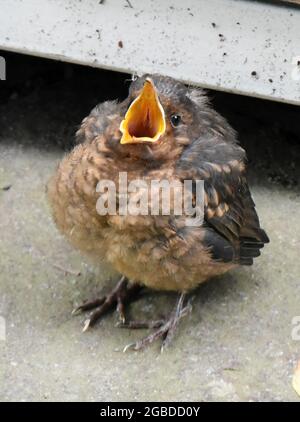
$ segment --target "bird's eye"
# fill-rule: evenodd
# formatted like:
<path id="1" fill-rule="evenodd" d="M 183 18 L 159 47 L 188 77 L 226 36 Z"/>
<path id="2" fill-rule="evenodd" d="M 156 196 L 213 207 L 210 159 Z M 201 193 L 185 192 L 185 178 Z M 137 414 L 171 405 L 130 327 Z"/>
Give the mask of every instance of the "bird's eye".
<path id="1" fill-rule="evenodd" d="M 181 122 L 181 116 L 177 114 L 173 114 L 171 117 L 171 123 L 173 127 L 178 127 Z"/>

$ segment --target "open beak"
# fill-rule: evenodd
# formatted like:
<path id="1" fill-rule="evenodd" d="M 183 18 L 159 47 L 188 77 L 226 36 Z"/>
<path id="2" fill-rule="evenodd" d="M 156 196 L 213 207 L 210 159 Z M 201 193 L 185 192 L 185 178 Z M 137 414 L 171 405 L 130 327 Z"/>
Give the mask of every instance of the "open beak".
<path id="1" fill-rule="evenodd" d="M 124 119 L 121 123 L 120 128 L 121 134 L 122 132 L 121 144 L 139 143 L 146 142 L 156 142 L 164 133 L 166 129 L 165 114 L 162 106 L 159 101 L 157 93 L 153 83 L 150 79 L 147 78 L 142 89 L 141 93 L 132 103 L 127 111 Z"/>

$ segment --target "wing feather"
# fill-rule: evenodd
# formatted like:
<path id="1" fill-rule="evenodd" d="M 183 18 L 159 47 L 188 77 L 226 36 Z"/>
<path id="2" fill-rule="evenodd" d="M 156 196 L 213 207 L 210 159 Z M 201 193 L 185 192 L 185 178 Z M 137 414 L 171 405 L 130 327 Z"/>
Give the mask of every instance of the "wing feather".
<path id="1" fill-rule="evenodd" d="M 226 143 L 222 134 L 216 137 L 213 131 L 213 135 L 209 136 L 205 139 L 196 139 L 186 149 L 179 162 L 178 167 L 183 179 L 204 179 L 204 186 L 206 195 L 205 218 L 204 223 L 205 233 L 203 242 L 211 253 L 213 259 L 217 261 L 226 262 L 230 261 L 244 265 L 251 265 L 254 258 L 260 255 L 260 250 L 269 240 L 267 235 L 261 227 L 245 174 L 245 152 L 232 138 Z"/>

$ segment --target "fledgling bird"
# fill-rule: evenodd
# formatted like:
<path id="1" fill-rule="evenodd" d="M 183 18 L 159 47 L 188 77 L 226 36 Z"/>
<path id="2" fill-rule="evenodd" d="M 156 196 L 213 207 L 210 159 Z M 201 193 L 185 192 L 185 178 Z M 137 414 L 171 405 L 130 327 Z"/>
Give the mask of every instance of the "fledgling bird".
<path id="1" fill-rule="evenodd" d="M 163 347 L 170 343 L 179 320 L 186 314 L 185 295 L 204 281 L 222 274 L 239 265 L 251 265 L 269 239 L 260 224 L 248 186 L 245 173 L 245 152 L 238 144 L 235 132 L 223 117 L 213 110 L 202 90 L 189 87 L 171 78 L 157 75 L 146 75 L 131 82 L 128 98 L 124 102 L 110 101 L 97 105 L 83 121 L 76 135 L 77 145 L 61 162 L 48 185 L 48 196 L 55 221 L 59 229 L 74 246 L 97 263 L 105 261 L 123 276 L 110 294 L 82 305 L 77 310 L 84 311 L 96 308 L 85 324 L 85 330 L 105 313 L 116 306 L 123 327 L 152 327 L 155 331 L 130 346 L 137 351 L 159 338 L 163 338 Z M 185 180 L 204 180 L 204 219 L 201 225 L 186 225 L 186 215 L 126 215 L 114 214 L 100 215 L 95 206 L 100 195 L 96 190 L 99 180 L 109 180 L 115 182 L 118 205 L 120 200 L 119 174 L 125 171 L 129 182 L 138 178 L 146 181 L 161 180 L 183 184 Z M 174 310 L 166 321 L 134 322 L 125 321 L 124 305 L 143 285 L 153 289 L 179 292 L 179 299 Z"/>

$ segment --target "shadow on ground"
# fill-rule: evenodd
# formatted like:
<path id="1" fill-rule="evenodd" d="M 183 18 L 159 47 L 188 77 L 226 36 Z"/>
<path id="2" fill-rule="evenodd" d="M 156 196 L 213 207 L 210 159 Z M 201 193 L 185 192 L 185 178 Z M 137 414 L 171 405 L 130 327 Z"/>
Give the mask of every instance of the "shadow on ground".
<path id="1" fill-rule="evenodd" d="M 142 353 L 122 353 L 122 347 L 146 333 L 115 328 L 115 317 L 112 313 L 88 333 L 80 333 L 85 316 L 71 317 L 72 307 L 101 290 L 108 275 L 103 269 L 94 270 L 58 234 L 51 219 L 44 192 L 46 182 L 64 153 L 72 144 L 73 134 L 81 120 L 101 100 L 126 96 L 128 85 L 125 75 L 5 53 L 8 65 L 8 81 L 0 86 L 0 207 L 1 211 L 0 228 L 1 237 L 0 248 L 0 314 L 6 323 L 6 340 L 0 341 L 0 399 L 5 401 L 22 400 L 51 401 L 95 400 L 200 400 L 298 400 L 291 386 L 292 371 L 300 355 L 300 343 L 292 339 L 292 318 L 300 314 L 299 293 L 300 204 L 299 183 L 300 136 L 298 122 L 299 108 L 258 100 L 213 92 L 209 93 L 213 103 L 239 132 L 241 142 L 249 155 L 249 180 L 263 225 L 272 240 L 253 267 L 239 269 L 199 288 L 193 295 L 193 312 L 183 321 L 172 347 L 162 355 L 157 344 Z M 150 292 L 131 306 L 130 315 L 146 318 L 163 314 L 174 305 L 175 295 Z"/>

